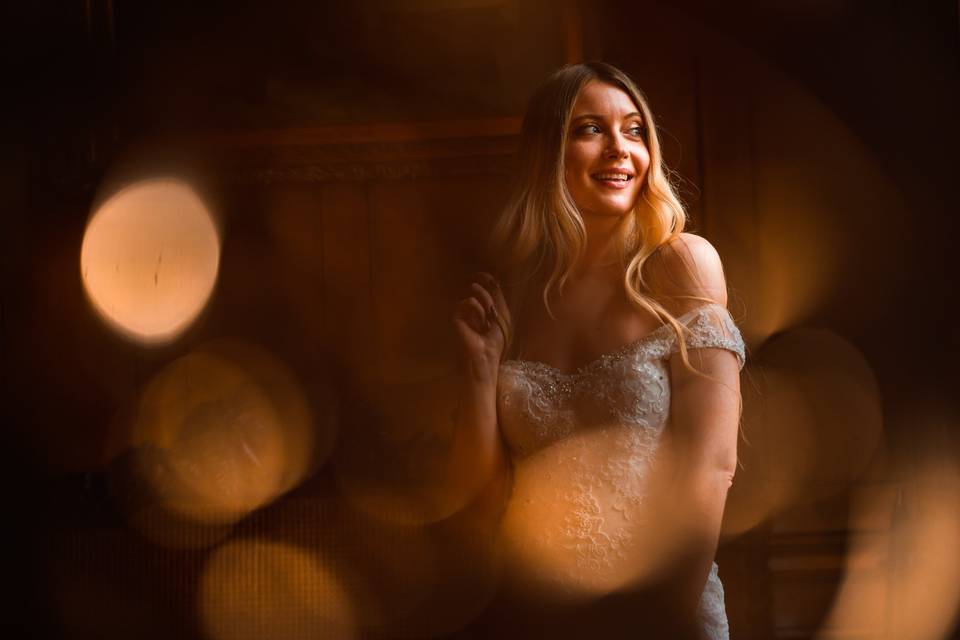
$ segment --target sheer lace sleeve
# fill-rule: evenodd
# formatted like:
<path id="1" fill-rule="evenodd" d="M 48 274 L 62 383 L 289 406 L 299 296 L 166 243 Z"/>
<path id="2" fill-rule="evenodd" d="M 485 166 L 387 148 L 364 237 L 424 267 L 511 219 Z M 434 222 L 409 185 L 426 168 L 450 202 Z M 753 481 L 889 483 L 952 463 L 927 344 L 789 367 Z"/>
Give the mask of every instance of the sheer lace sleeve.
<path id="1" fill-rule="evenodd" d="M 745 346 L 741 335 L 727 309 L 717 304 L 705 304 L 679 317 L 678 321 L 688 330 L 685 336 L 687 349 L 708 348 L 720 348 L 729 350 L 737 356 L 741 369 L 745 363 Z M 679 352 L 679 344 L 675 335 L 671 329 L 664 357 L 668 357 L 673 354 Z"/>

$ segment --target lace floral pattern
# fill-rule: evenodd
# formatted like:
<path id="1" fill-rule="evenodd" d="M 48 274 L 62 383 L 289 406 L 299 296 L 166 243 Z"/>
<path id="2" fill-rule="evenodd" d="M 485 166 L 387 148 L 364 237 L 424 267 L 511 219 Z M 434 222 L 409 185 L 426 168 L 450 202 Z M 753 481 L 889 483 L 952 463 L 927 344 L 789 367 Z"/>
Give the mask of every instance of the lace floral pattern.
<path id="1" fill-rule="evenodd" d="M 562 583 L 572 584 L 587 579 L 614 585 L 616 572 L 629 561 L 630 544 L 638 527 L 646 477 L 668 417 L 670 402 L 669 357 L 680 349 L 673 327 L 665 324 L 648 335 L 573 372 L 563 372 L 542 363 L 518 360 L 505 362 L 500 370 L 498 408 L 502 432 L 515 464 L 515 499 L 522 500 L 529 511 L 557 515 L 543 518 L 523 543 L 531 547 L 557 550 L 552 558 L 560 567 L 554 573 Z M 745 356 L 742 338 L 727 310 L 709 303 L 677 318 L 685 330 L 686 348 L 720 348 L 735 352 L 742 368 Z M 699 604 L 704 631 L 713 640 L 728 638 L 722 587 L 714 564 Z M 562 470 L 562 480 L 549 477 L 549 468 Z M 544 456 L 550 457 L 552 467 L 541 464 Z"/>

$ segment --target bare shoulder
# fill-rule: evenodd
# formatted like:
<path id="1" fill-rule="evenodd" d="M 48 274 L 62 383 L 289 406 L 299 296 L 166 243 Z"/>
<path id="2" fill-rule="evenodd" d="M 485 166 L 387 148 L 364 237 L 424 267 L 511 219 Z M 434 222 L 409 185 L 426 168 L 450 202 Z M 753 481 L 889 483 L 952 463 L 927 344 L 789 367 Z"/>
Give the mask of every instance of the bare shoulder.
<path id="1" fill-rule="evenodd" d="M 689 233 L 682 233 L 676 238 L 660 247 L 650 256 L 644 269 L 646 278 L 655 296 L 663 298 L 665 303 L 679 312 L 699 305 L 706 301 L 711 301 L 725 306 L 727 302 L 727 290 L 723 267 L 719 254 L 710 242 L 703 237 Z"/>

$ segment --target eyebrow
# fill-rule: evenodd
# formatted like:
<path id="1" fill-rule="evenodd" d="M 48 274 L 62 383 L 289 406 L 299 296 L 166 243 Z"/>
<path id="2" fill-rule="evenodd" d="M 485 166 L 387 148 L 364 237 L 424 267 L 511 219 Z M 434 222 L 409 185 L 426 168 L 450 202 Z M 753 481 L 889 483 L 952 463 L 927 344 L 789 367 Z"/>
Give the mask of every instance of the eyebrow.
<path id="1" fill-rule="evenodd" d="M 583 119 L 590 119 L 603 120 L 605 117 L 598 114 L 581 114 L 583 115 L 576 116 L 572 119 L 575 121 Z M 637 112 L 632 112 L 623 117 L 626 119 L 630 119 L 636 117 L 642 119 L 643 117 L 641 113 Z"/>

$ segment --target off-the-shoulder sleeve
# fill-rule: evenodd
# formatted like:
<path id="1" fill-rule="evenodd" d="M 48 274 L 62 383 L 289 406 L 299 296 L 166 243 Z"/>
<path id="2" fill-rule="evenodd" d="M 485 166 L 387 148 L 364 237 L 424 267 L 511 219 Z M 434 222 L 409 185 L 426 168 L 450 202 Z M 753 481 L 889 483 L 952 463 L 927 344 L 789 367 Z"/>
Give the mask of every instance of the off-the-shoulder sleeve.
<path id="1" fill-rule="evenodd" d="M 685 336 L 687 349 L 708 348 L 720 348 L 729 350 L 737 356 L 741 370 L 745 363 L 745 346 L 740 332 L 726 308 L 717 304 L 706 304 L 676 318 L 687 330 Z M 669 333 L 669 349 L 665 355 L 669 356 L 681 350 L 675 334 L 671 329 Z"/>

